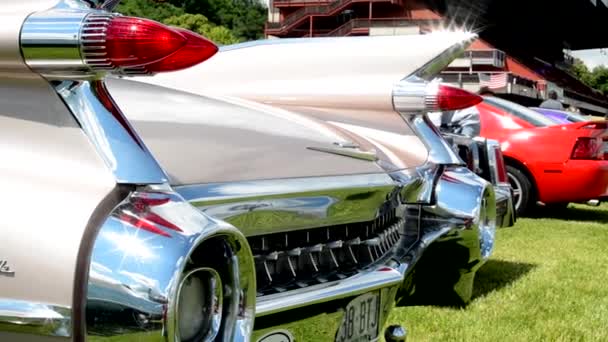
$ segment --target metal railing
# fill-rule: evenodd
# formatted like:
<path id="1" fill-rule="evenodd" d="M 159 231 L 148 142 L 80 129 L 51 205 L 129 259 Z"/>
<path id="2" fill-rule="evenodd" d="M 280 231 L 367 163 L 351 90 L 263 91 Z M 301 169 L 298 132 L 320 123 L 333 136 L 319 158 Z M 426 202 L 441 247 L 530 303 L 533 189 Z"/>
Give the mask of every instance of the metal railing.
<path id="1" fill-rule="evenodd" d="M 273 3 L 274 7 L 281 6 L 287 6 L 293 4 L 297 5 L 304 4 L 308 5 L 311 4 L 326 4 L 332 1 L 333 0 L 274 0 Z"/>
<path id="2" fill-rule="evenodd" d="M 266 28 L 274 31 L 273 33 L 277 33 L 276 31 L 282 32 L 287 30 L 303 19 L 310 15 L 321 16 L 326 16 L 331 15 L 346 7 L 348 5 L 355 2 L 395 2 L 395 0 L 336 0 L 325 5 L 313 6 L 307 6 L 300 9 L 285 17 L 283 21 L 279 22 L 268 22 Z"/>
<path id="3" fill-rule="evenodd" d="M 327 33 L 315 35 L 318 36 L 345 36 L 349 34 L 354 30 L 358 28 L 388 27 L 390 28 L 409 27 L 431 25 L 437 25 L 443 22 L 443 20 L 408 19 L 400 18 L 363 19 L 358 18 L 349 21 L 335 29 Z"/>
<path id="4" fill-rule="evenodd" d="M 470 59 L 473 65 L 489 65 L 500 68 L 504 67 L 506 58 L 506 54 L 502 51 L 497 49 L 490 49 L 488 50 L 471 50 L 465 51 L 463 58 Z"/>

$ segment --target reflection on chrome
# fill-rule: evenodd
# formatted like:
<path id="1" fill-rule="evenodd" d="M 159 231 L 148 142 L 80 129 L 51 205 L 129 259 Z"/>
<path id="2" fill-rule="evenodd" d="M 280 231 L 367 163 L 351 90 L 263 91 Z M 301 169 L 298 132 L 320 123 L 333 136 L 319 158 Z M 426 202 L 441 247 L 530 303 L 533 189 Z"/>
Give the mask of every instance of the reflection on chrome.
<path id="1" fill-rule="evenodd" d="M 167 182 L 167 177 L 162 169 L 138 136 L 134 133 L 133 129 L 120 111 L 114 104 L 105 87 L 104 83 L 100 81 L 69 82 L 65 81 L 56 86 L 57 93 L 61 96 L 76 118 L 84 131 L 103 159 L 107 166 L 113 173 L 118 183 L 139 184 L 161 184 Z"/>
<path id="2" fill-rule="evenodd" d="M 175 188 L 185 199 L 205 213 L 215 218 L 225 220 L 239 228 L 247 236 L 251 236 L 356 222 L 372 221 L 379 215 L 378 210 L 396 190 L 400 192 L 402 201 L 407 203 L 430 202 L 435 176 L 438 169 L 432 166 L 398 171 L 388 174 L 370 174 L 328 177 L 319 177 L 204 184 L 181 186 Z"/>
<path id="3" fill-rule="evenodd" d="M 86 306 L 86 323 L 89 336 L 113 338 L 117 336 L 135 336 L 144 341 L 149 339 L 171 341 L 199 340 L 203 336 L 222 336 L 221 340 L 246 340 L 252 331 L 255 303 L 255 277 L 251 253 L 246 240 L 237 230 L 223 223 L 211 219 L 193 208 L 178 195 L 165 189 L 145 188 L 132 193 L 121 204 L 117 206 L 101 228 L 95 240 L 89 272 Z"/>
<path id="4" fill-rule="evenodd" d="M 11 331 L 27 334 L 45 335 L 65 337 L 71 336 L 71 309 L 66 307 L 24 301 L 0 299 L 0 329 L 1 331 L 4 323 L 9 323 L 9 331 Z"/>

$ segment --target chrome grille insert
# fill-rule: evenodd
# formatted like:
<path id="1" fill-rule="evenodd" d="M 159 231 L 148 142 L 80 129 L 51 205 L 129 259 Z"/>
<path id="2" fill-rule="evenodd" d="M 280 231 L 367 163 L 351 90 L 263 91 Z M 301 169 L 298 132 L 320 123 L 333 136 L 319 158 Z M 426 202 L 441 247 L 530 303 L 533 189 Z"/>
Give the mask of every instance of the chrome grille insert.
<path id="1" fill-rule="evenodd" d="M 256 265 L 258 296 L 267 295 L 305 287 L 317 284 L 346 278 L 381 259 L 398 244 L 401 238 L 401 233 L 405 220 L 396 216 L 395 209 L 390 209 L 372 221 L 274 234 L 249 237 L 248 240 L 252 248 Z"/>

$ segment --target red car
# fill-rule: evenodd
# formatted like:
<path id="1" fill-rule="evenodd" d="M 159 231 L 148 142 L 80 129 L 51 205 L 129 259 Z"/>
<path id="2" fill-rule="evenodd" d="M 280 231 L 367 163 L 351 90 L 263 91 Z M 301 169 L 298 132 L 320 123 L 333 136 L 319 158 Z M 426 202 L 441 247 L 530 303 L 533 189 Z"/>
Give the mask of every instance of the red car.
<path id="1" fill-rule="evenodd" d="M 571 202 L 584 202 L 594 199 L 601 199 L 608 196 L 608 154 L 604 155 L 603 145 L 608 141 L 607 121 L 592 121 L 558 125 L 541 114 L 519 105 L 496 97 L 485 97 L 483 102 L 476 106 L 480 114 L 481 136 L 500 141 L 507 169 L 507 177 L 514 191 L 514 200 L 517 213 L 521 214 L 538 202 L 551 206 L 564 206 Z"/>

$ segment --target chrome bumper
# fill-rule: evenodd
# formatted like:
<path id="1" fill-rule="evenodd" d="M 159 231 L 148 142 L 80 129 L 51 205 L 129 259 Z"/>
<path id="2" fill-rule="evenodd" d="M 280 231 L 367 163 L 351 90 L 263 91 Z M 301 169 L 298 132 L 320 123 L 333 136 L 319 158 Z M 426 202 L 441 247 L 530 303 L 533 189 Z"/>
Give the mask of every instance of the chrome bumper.
<path id="1" fill-rule="evenodd" d="M 253 341 L 264 341 L 267 336 L 275 334 L 285 334 L 294 340 L 334 341 L 344 315 L 344 309 L 352 299 L 359 295 L 373 291 L 380 291 L 381 300 L 380 327 L 384 327 L 390 311 L 397 300 L 407 296 L 412 292 L 413 270 L 424 257 L 430 246 L 440 246 L 433 249 L 430 258 L 445 259 L 444 264 L 463 275 L 453 287 L 460 288 L 462 282 L 472 283 L 475 272 L 491 254 L 494 241 L 494 194 L 492 186 L 465 168 L 457 167 L 445 171 L 436 186 L 436 202 L 432 205 L 408 205 L 405 211 L 405 224 L 401 228 L 401 240 L 395 247 L 392 254 L 372 267 L 346 279 L 282 293 L 259 297 L 257 303 Z M 467 249 L 467 256 L 462 265 L 451 263 L 452 256 L 447 254 L 455 248 Z M 460 291 L 464 300 L 470 295 L 470 291 Z"/>

